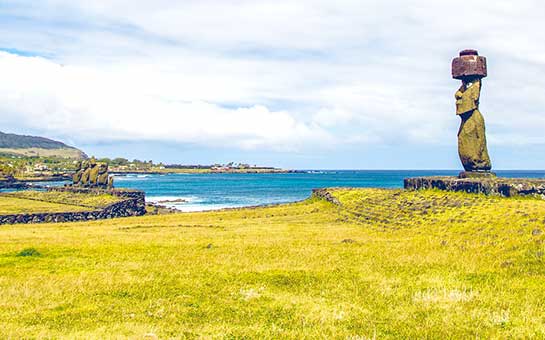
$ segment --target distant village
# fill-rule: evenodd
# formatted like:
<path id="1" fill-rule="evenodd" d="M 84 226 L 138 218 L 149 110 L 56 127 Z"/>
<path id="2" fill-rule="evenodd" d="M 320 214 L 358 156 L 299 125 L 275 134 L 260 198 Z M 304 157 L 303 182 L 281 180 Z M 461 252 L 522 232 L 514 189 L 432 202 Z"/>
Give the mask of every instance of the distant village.
<path id="1" fill-rule="evenodd" d="M 54 157 L 33 157 L 4 154 L 0 156 L 0 179 L 15 178 L 23 180 L 50 180 L 68 178 L 75 172 L 78 164 L 78 160 Z M 200 165 L 169 164 L 155 163 L 151 160 L 147 161 L 137 160 L 139 159 L 130 160 L 123 158 L 99 158 L 96 162 L 107 164 L 111 173 L 115 174 L 132 173 L 165 173 L 188 172 L 192 173 L 207 172 L 283 172 L 284 170 L 278 169 L 271 167 L 265 167 L 243 163 L 231 162 L 224 164 Z"/>

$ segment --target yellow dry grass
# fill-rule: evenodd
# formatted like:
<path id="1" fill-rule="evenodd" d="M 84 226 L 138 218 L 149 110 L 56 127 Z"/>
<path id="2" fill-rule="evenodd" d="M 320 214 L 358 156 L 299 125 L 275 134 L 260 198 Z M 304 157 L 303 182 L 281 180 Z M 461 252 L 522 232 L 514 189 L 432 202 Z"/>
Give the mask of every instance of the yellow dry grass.
<path id="1" fill-rule="evenodd" d="M 63 212 L 88 211 L 93 209 L 76 205 L 49 202 L 33 200 L 2 195 L 0 195 L 0 215 L 5 215 L 29 213 Z"/>
<path id="2" fill-rule="evenodd" d="M 266 208 L 142 217 L 82 223 L 2 226 L 0 232 L 0 338 L 64 338 L 68 339 L 135 338 L 278 338 L 400 339 L 415 338 L 545 338 L 545 289 L 544 237 L 545 201 L 525 199 L 508 199 L 432 191 L 408 192 L 393 190 L 362 189 L 334 191 L 342 207 L 315 198 L 301 203 Z"/>

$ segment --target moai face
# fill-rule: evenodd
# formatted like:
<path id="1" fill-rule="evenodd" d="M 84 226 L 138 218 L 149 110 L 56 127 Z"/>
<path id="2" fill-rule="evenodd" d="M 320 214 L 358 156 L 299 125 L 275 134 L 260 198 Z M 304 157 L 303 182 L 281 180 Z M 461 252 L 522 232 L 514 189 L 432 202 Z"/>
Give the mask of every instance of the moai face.
<path id="1" fill-rule="evenodd" d="M 478 109 L 479 104 L 481 83 L 480 79 L 476 78 L 474 79 L 466 79 L 463 83 L 459 90 L 455 93 L 456 103 L 456 115 L 462 115 L 472 111 Z"/>
<path id="2" fill-rule="evenodd" d="M 100 164 L 99 167 L 99 174 L 103 174 L 107 172 L 108 170 L 108 166 L 105 164 Z"/>

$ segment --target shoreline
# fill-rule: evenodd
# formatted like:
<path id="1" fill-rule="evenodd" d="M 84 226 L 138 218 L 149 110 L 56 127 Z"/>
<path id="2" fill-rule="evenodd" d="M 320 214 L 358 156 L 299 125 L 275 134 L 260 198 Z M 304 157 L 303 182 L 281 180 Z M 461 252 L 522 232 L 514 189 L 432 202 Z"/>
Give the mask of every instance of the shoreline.
<path id="1" fill-rule="evenodd" d="M 146 201 L 146 205 L 155 208 L 171 210 L 171 213 L 182 214 L 198 213 L 217 212 L 228 211 L 250 209 L 255 209 L 295 204 L 299 203 L 304 202 L 314 197 L 314 190 L 325 190 L 323 189 L 314 189 L 310 196 L 305 198 L 292 201 L 281 202 L 271 203 L 266 203 L 254 205 L 234 206 L 222 207 L 218 207 L 207 209 L 186 210 L 182 210 L 174 206 L 151 201 Z M 202 205 L 202 207 L 206 207 L 206 205 Z M 197 207 L 194 204 L 193 207 Z"/>
<path id="2" fill-rule="evenodd" d="M 307 171 L 297 170 L 273 169 L 241 169 L 223 170 L 201 169 L 179 169 L 175 170 L 171 169 L 166 170 L 111 170 L 109 173 L 113 175 L 145 174 L 156 175 L 179 174 L 203 174 L 226 173 L 249 174 L 273 174 L 277 173 L 281 174 L 288 173 L 304 173 Z"/>

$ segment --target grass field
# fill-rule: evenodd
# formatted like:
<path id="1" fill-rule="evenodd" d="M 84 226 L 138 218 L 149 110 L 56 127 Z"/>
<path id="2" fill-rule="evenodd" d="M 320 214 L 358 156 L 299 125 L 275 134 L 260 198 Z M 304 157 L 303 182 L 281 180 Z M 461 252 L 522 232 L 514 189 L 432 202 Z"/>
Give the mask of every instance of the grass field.
<path id="1" fill-rule="evenodd" d="M 56 203 L 32 200 L 8 196 L 4 194 L 0 194 L 0 215 L 6 215 L 28 213 L 62 212 L 88 211 L 93 210 L 92 208 L 69 204 Z"/>
<path id="2" fill-rule="evenodd" d="M 50 192 L 28 191 L 21 191 L 12 193 L 4 193 L 0 194 L 0 215 L 28 213 L 61 212 L 88 211 L 97 209 L 119 201 L 121 198 L 106 194 L 98 195 L 94 195 L 65 192 Z"/>
<path id="3" fill-rule="evenodd" d="M 39 156 L 44 157 L 54 157 L 76 159 L 83 159 L 83 154 L 80 150 L 73 148 L 56 148 L 52 149 L 38 148 L 32 147 L 34 148 L 0 148 L 0 153 L 4 154 L 17 155 L 27 157 L 35 157 Z"/>
<path id="4" fill-rule="evenodd" d="M 123 199 L 109 194 L 92 194 L 71 192 L 51 191 L 50 192 L 44 191 L 33 191 L 27 190 L 25 191 L 20 191 L 7 194 L 4 194 L 4 196 L 14 197 L 23 199 L 36 200 L 55 203 L 95 208 L 102 208 L 114 203 L 118 202 Z"/>
<path id="5" fill-rule="evenodd" d="M 348 339 L 431 338 L 545 338 L 545 201 L 529 199 L 509 199 L 433 191 L 419 192 L 362 189 L 334 191 L 342 206 L 315 199 L 295 204 L 266 208 L 142 217 L 82 223 L 3 226 L 0 231 L 0 336 L 4 338 L 200 338 L 333 338 Z"/>

